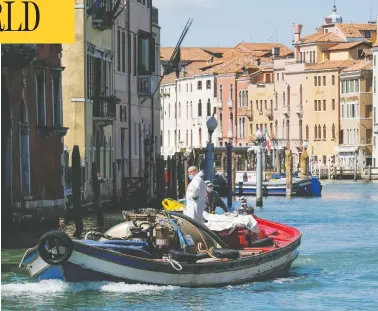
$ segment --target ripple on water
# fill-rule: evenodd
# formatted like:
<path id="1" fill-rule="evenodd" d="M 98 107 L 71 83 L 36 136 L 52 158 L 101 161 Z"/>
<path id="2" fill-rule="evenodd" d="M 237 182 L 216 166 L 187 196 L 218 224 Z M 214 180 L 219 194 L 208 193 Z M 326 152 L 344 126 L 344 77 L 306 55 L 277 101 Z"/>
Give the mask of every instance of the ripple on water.
<path id="1" fill-rule="evenodd" d="M 378 227 L 376 223 L 378 216 L 378 184 L 342 183 L 328 183 L 324 188 L 323 198 L 306 199 L 296 198 L 292 200 L 274 197 L 264 198 L 264 209 L 256 209 L 257 216 L 297 227 L 303 234 L 299 256 L 293 265 L 287 277 L 267 282 L 259 282 L 221 288 L 191 289 L 168 286 L 131 285 L 120 283 L 99 282 L 68 284 L 58 281 L 29 282 L 25 276 L 5 265 L 7 272 L 2 274 L 2 310 L 45 311 L 55 310 L 64 311 L 78 310 L 83 311 L 153 310 L 176 311 L 182 310 L 199 311 L 225 311 L 238 309 L 249 310 L 273 310 L 350 311 L 361 310 L 376 311 L 378 303 L 378 249 L 375 242 L 378 235 Z M 24 252 L 20 251 L 17 260 L 17 265 Z M 254 198 L 249 198 L 250 204 L 254 204 Z"/>

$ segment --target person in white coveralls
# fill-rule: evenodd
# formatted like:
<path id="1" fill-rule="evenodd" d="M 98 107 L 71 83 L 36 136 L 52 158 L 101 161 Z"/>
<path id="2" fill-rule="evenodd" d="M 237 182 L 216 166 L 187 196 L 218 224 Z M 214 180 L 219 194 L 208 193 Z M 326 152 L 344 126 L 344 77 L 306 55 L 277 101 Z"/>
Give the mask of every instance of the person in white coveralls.
<path id="1" fill-rule="evenodd" d="M 203 171 L 199 172 L 197 166 L 191 166 L 188 170 L 188 176 L 191 181 L 188 186 L 186 196 L 186 208 L 184 211 L 184 215 L 188 216 L 202 224 L 204 223 L 203 218 L 203 214 L 205 207 L 205 201 L 206 189 L 204 179 L 203 181 L 204 176 Z"/>

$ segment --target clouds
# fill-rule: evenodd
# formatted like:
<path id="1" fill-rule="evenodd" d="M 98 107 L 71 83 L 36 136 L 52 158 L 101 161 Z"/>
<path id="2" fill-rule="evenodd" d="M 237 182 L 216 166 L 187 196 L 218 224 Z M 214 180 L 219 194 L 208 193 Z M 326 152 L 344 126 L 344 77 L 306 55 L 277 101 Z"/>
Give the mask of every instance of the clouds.
<path id="1" fill-rule="evenodd" d="M 153 5 L 159 9 L 174 9 L 186 7 L 208 8 L 214 7 L 216 3 L 216 0 L 153 0 Z"/>

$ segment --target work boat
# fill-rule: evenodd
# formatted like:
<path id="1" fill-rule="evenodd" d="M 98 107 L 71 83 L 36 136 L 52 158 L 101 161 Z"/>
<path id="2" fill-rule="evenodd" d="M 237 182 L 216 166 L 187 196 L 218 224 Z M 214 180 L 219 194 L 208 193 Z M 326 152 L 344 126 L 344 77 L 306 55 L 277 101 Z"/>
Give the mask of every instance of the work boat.
<path id="1" fill-rule="evenodd" d="M 308 197 L 321 196 L 322 186 L 318 178 L 314 176 L 308 176 L 304 178 L 300 178 L 294 175 L 292 178 L 292 187 L 291 196 L 297 196 Z M 237 171 L 236 173 L 234 194 L 239 195 L 256 195 L 256 186 L 257 176 L 256 171 Z M 268 180 L 263 181 L 263 195 L 272 196 L 286 196 L 286 178 L 284 174 L 272 174 Z"/>
<path id="2" fill-rule="evenodd" d="M 40 238 L 37 246 L 26 251 L 19 266 L 27 270 L 34 280 L 58 279 L 70 282 L 93 281 L 105 281 L 190 287 L 217 287 L 285 276 L 297 256 L 301 240 L 301 234 L 297 229 L 249 215 L 243 215 L 237 212 L 225 215 L 204 214 L 205 223 L 201 224 L 179 212 L 147 210 L 136 213 L 123 212 L 124 221 L 104 233 L 88 232 L 85 239 L 81 240 L 72 239 L 62 231 L 49 231 Z"/>

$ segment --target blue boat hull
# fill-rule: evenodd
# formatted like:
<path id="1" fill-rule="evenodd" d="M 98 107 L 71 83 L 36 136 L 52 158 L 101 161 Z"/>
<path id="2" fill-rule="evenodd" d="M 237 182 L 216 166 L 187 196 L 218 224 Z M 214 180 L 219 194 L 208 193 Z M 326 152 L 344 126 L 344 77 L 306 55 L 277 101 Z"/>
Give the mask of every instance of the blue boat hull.
<path id="1" fill-rule="evenodd" d="M 321 196 L 322 186 L 318 178 L 312 177 L 313 178 L 293 182 L 292 192 L 291 195 L 301 197 L 314 197 Z M 263 182 L 263 194 L 267 196 L 286 196 L 286 186 L 285 182 Z M 234 192 L 235 195 L 256 195 L 256 183 L 241 183 L 235 187 Z"/>

